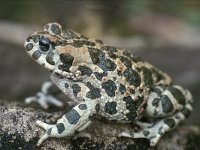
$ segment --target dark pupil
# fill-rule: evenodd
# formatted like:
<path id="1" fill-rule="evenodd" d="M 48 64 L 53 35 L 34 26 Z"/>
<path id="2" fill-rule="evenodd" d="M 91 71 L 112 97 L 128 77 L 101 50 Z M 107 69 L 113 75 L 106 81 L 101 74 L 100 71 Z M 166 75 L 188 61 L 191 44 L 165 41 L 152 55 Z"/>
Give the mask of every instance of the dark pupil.
<path id="1" fill-rule="evenodd" d="M 40 49 L 44 52 L 48 51 L 50 47 L 50 41 L 47 39 L 43 37 L 41 39 L 40 37 L 39 43 Z"/>

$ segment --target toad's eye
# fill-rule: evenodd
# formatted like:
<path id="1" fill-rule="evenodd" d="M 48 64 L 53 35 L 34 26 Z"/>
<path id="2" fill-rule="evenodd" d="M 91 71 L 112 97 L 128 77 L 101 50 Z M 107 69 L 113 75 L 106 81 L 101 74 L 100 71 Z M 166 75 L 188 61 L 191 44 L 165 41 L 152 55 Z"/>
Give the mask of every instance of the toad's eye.
<path id="1" fill-rule="evenodd" d="M 46 38 L 42 37 L 39 39 L 39 43 L 40 49 L 42 52 L 46 52 L 50 49 L 51 45 L 50 41 Z"/>

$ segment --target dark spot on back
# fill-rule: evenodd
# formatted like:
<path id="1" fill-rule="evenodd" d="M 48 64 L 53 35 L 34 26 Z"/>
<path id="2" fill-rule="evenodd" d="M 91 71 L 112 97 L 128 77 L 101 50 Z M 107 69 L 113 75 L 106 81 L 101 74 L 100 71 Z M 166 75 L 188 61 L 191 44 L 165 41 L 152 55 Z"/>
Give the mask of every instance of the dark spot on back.
<path id="1" fill-rule="evenodd" d="M 73 40 L 73 42 L 69 44 L 75 47 L 83 47 L 84 45 L 87 46 L 95 46 L 95 43 L 87 40 L 78 39 L 80 40 Z"/>
<path id="2" fill-rule="evenodd" d="M 73 63 L 74 57 L 73 58 L 70 54 L 66 53 L 62 53 L 61 55 L 60 53 L 60 59 L 63 64 L 64 65 L 60 65 L 57 67 L 61 70 L 66 71 L 68 72 L 70 67 L 71 67 L 72 63 Z"/>
<path id="3" fill-rule="evenodd" d="M 137 100 L 133 100 L 131 96 L 127 96 L 129 97 L 124 97 L 123 99 L 126 103 L 126 107 L 129 111 L 130 109 L 130 113 L 129 113 L 126 115 L 129 120 L 134 121 L 136 117 L 137 118 L 138 116 L 138 109 L 142 104 L 144 100 L 143 101 L 143 97 L 138 97 L 138 98 Z"/>
<path id="4" fill-rule="evenodd" d="M 68 30 L 64 32 L 64 35 L 65 39 L 78 39 L 80 37 L 72 31 Z"/>
<path id="5" fill-rule="evenodd" d="M 105 105 L 105 112 L 111 115 L 118 113 L 117 112 L 116 108 L 117 104 L 117 103 L 113 101 L 114 102 L 107 102 Z"/>
<path id="6" fill-rule="evenodd" d="M 63 64 L 67 64 L 72 65 L 72 63 L 74 59 L 75 58 L 68 53 L 63 53 L 61 54 L 60 55 L 60 59 Z"/>
<path id="7" fill-rule="evenodd" d="M 141 83 L 141 79 L 138 73 L 134 70 L 130 68 L 127 68 L 124 72 L 123 74 L 126 78 L 129 84 L 132 85 L 136 86 L 137 88 Z"/>
<path id="8" fill-rule="evenodd" d="M 131 68 L 132 66 L 132 65 L 131 61 L 127 58 L 123 56 L 118 57 L 120 58 L 120 59 L 127 68 Z"/>
<path id="9" fill-rule="evenodd" d="M 141 68 L 141 69 L 143 73 L 144 78 L 144 82 L 146 86 L 151 87 L 149 86 L 153 85 L 153 81 L 152 74 L 151 70 L 148 69 L 144 67 Z"/>
<path id="10" fill-rule="evenodd" d="M 109 59 L 107 59 L 106 62 L 106 66 L 109 72 L 110 71 L 114 71 L 116 68 L 116 64 L 112 61 Z"/>
<path id="11" fill-rule="evenodd" d="M 124 53 L 122 54 L 126 56 L 134 62 L 142 61 L 143 60 L 139 57 L 135 56 L 126 50 L 125 50 L 122 52 Z"/>
<path id="12" fill-rule="evenodd" d="M 100 91 L 101 90 L 95 87 L 89 82 L 87 82 L 86 86 L 87 84 L 87 86 L 90 90 L 86 95 L 87 98 L 94 99 L 102 97 L 101 96 Z"/>
<path id="13" fill-rule="evenodd" d="M 89 49 L 89 53 L 92 60 L 94 64 L 96 64 L 105 72 L 103 73 L 107 75 L 107 71 L 109 70 L 113 70 L 115 67 L 115 65 L 113 61 L 112 63 L 109 59 L 107 63 L 107 61 L 105 57 L 105 53 L 101 50 L 94 48 L 87 48 Z"/>
<path id="14" fill-rule="evenodd" d="M 123 99 L 126 103 L 126 108 L 131 111 L 135 112 L 138 110 L 138 106 L 139 108 L 142 104 L 144 100 L 143 101 L 143 97 L 138 97 L 138 99 L 137 100 L 133 100 L 131 96 L 127 96 L 129 97 L 124 97 Z"/>
<path id="15" fill-rule="evenodd" d="M 101 81 L 104 76 L 105 76 L 107 75 L 103 72 L 104 73 L 94 72 L 94 76 L 95 75 L 97 79 Z"/>
<path id="16" fill-rule="evenodd" d="M 93 48 L 88 48 L 90 56 L 94 64 L 96 64 L 100 62 L 99 57 L 99 55 L 101 51 L 99 49 Z"/>
<path id="17" fill-rule="evenodd" d="M 126 114 L 126 118 L 127 116 L 128 120 L 133 121 L 135 121 L 136 116 L 137 118 L 137 113 L 135 111 L 131 111 L 133 112 L 128 112 L 130 113 Z"/>
<path id="18" fill-rule="evenodd" d="M 116 54 L 111 52 L 107 52 L 109 56 L 109 57 L 114 59 L 118 58 L 118 54 L 117 56 Z"/>
<path id="19" fill-rule="evenodd" d="M 108 96 L 113 97 L 115 96 L 115 92 L 117 88 L 115 82 L 111 80 L 106 81 L 108 82 L 103 82 L 102 85 L 103 90 L 104 89 Z"/>

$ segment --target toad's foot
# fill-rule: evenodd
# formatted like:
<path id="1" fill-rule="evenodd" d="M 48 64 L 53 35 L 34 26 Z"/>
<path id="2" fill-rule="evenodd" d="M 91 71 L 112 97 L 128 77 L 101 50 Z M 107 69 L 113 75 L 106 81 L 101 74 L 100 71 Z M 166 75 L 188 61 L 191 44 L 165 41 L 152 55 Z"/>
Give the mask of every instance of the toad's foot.
<path id="1" fill-rule="evenodd" d="M 49 104 L 52 104 L 58 107 L 63 107 L 64 104 L 56 98 L 50 95 L 47 95 L 41 92 L 38 92 L 36 95 L 36 96 L 29 97 L 25 99 L 25 101 L 28 105 L 29 104 L 33 102 L 35 102 L 39 104 L 43 109 L 47 109 L 49 108 Z"/>
<path id="2" fill-rule="evenodd" d="M 39 104 L 43 109 L 47 109 L 49 108 L 49 104 L 52 104 L 58 107 L 62 107 L 64 106 L 63 102 L 62 102 L 50 94 L 50 89 L 53 85 L 52 81 L 47 81 L 43 83 L 41 87 L 41 91 L 36 94 L 36 96 L 29 97 L 25 99 L 25 103 L 29 104 L 33 102 L 35 102 Z M 61 90 L 57 91 L 60 92 L 60 91 Z"/>
<path id="3" fill-rule="evenodd" d="M 145 128 L 138 132 L 131 132 L 133 131 L 127 132 L 123 132 L 118 135 L 120 137 L 138 138 L 144 138 L 149 139 L 150 143 L 150 146 L 155 146 L 159 140 L 165 133 L 170 131 L 176 127 L 181 121 L 185 119 L 188 114 L 192 109 L 191 105 L 190 104 L 186 104 L 186 106 L 172 116 L 170 117 L 164 118 L 159 121 L 152 126 L 151 127 Z"/>

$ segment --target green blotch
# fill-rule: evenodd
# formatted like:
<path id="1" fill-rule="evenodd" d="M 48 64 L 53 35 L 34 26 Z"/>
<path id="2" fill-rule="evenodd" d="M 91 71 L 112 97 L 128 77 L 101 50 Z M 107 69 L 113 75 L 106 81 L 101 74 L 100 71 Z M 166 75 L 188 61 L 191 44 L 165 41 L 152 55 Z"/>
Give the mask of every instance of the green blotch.
<path id="1" fill-rule="evenodd" d="M 52 24 L 51 27 L 51 31 L 56 34 L 58 35 L 61 34 L 61 30 L 58 25 L 54 24 Z"/>
<path id="2" fill-rule="evenodd" d="M 180 90 L 174 87 L 171 87 L 167 89 L 172 93 L 172 94 L 176 100 L 177 100 L 179 104 L 184 105 L 185 105 L 185 97 Z"/>
<path id="3" fill-rule="evenodd" d="M 109 113 L 108 114 L 112 115 L 117 113 L 116 106 L 117 106 L 116 102 L 107 102 L 105 105 L 105 112 Z"/>
<path id="4" fill-rule="evenodd" d="M 164 120 L 164 123 L 168 125 L 170 128 L 174 128 L 176 124 L 174 119 L 170 118 L 168 118 Z"/>
<path id="5" fill-rule="evenodd" d="M 167 95 L 163 95 L 161 98 L 162 105 L 163 111 L 164 113 L 168 113 L 173 111 L 173 105 L 171 101 Z"/>
<path id="6" fill-rule="evenodd" d="M 191 112 L 188 108 L 184 107 L 184 109 L 183 107 L 181 111 L 186 118 L 190 115 Z"/>
<path id="7" fill-rule="evenodd" d="M 126 78 L 128 83 L 131 85 L 133 85 L 137 87 L 141 84 L 141 79 L 138 73 L 134 70 L 130 68 L 127 68 L 124 72 L 123 74 Z"/>
<path id="8" fill-rule="evenodd" d="M 141 69 L 143 73 L 145 85 L 149 87 L 149 86 L 153 85 L 153 81 L 152 74 L 151 70 L 148 69 L 144 67 L 141 68 Z"/>

